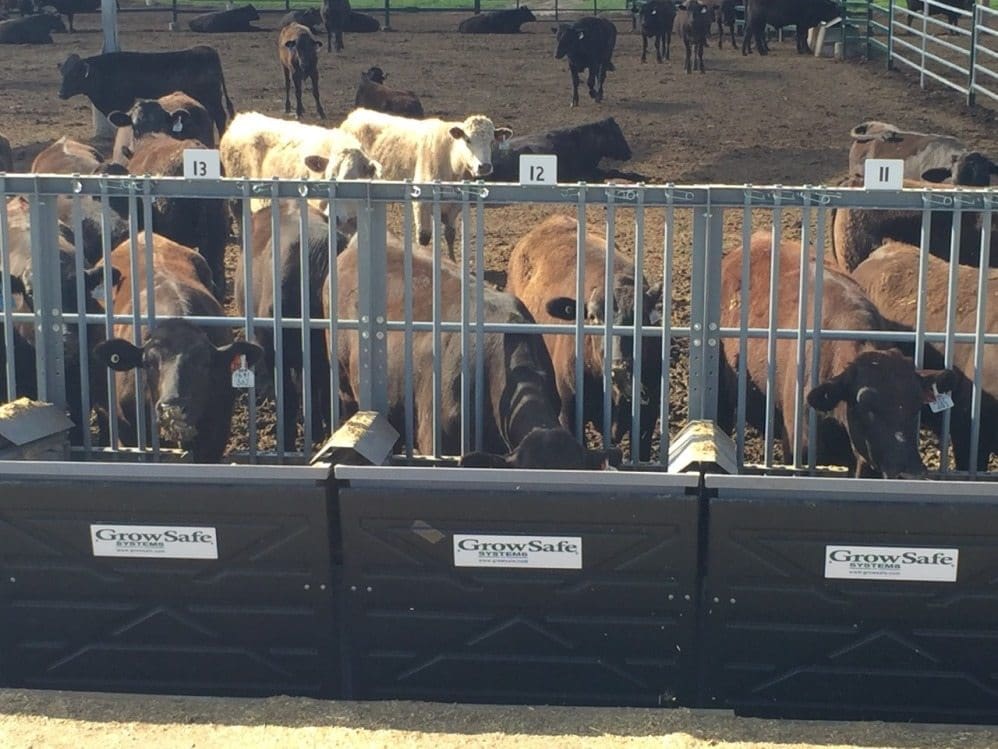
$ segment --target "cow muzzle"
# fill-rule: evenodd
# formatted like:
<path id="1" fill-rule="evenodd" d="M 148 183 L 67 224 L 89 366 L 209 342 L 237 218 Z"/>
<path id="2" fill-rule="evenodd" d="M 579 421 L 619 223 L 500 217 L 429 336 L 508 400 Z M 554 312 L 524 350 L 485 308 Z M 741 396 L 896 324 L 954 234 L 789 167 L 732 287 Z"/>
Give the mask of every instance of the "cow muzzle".
<path id="1" fill-rule="evenodd" d="M 168 402 L 162 402 L 157 405 L 157 412 L 160 434 L 166 440 L 181 443 L 188 442 L 194 439 L 198 433 L 197 428 L 188 421 L 186 411 L 180 404 Z"/>
<path id="2" fill-rule="evenodd" d="M 632 394 L 632 368 L 625 363 L 615 363 L 611 368 L 611 381 L 614 391 L 621 397 L 630 399 Z"/>
<path id="3" fill-rule="evenodd" d="M 488 176 L 492 173 L 493 169 L 492 164 L 482 164 L 478 165 L 477 172 L 477 176 L 480 177 Z"/>

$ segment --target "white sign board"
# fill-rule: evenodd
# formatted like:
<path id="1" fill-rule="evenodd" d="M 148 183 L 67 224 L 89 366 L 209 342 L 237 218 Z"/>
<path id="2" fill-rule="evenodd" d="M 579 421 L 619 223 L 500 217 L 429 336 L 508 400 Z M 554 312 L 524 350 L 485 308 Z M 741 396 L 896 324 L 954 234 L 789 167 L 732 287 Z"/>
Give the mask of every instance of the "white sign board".
<path id="1" fill-rule="evenodd" d="M 904 176 L 904 159 L 867 159 L 864 163 L 864 189 L 871 190 L 897 190 L 902 189 Z"/>
<path id="2" fill-rule="evenodd" d="M 557 184 L 557 155 L 522 154 L 519 158 L 519 184 Z"/>
<path id="3" fill-rule="evenodd" d="M 454 567 L 510 567 L 560 569 L 582 569 L 582 537 L 478 534 L 454 534 Z"/>
<path id="4" fill-rule="evenodd" d="M 847 545 L 825 545 L 825 579 L 850 579 L 939 582 L 956 582 L 958 567 L 958 549 L 946 548 L 856 546 Z"/>
<path id="5" fill-rule="evenodd" d="M 219 151 L 214 149 L 184 149 L 183 154 L 183 173 L 185 178 L 196 178 L 219 179 L 221 174 Z"/>
<path id="6" fill-rule="evenodd" d="M 93 553 L 94 557 L 126 557 L 192 559 L 218 559 L 217 535 L 215 527 L 197 527 L 101 524 L 90 524 Z"/>

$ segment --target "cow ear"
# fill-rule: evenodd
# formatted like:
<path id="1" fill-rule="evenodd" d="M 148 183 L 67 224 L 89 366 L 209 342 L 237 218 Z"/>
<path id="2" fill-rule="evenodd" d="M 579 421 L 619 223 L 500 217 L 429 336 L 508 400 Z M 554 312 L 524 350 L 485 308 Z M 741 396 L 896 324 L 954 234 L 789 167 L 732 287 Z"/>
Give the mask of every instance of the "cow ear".
<path id="1" fill-rule="evenodd" d="M 475 468 L 507 468 L 511 467 L 511 463 L 507 457 L 485 452 L 472 452 L 461 457 L 459 463 L 460 467 Z"/>
<path id="2" fill-rule="evenodd" d="M 94 352 L 98 359 L 108 367 L 116 371 L 128 371 L 142 366 L 142 358 L 143 350 L 124 339 L 116 338 L 101 342 L 94 348 Z"/>
<path id="3" fill-rule="evenodd" d="M 576 300 L 568 297 L 558 297 L 550 300 L 546 303 L 546 311 L 553 317 L 565 320 L 575 320 L 576 314 Z"/>
<path id="4" fill-rule="evenodd" d="M 921 177 L 923 181 L 935 183 L 941 183 L 952 177 L 952 170 L 947 168 L 933 168 L 922 173 Z"/>
<path id="5" fill-rule="evenodd" d="M 456 140 L 467 139 L 467 136 L 464 130 L 461 127 L 455 126 L 449 129 L 450 135 Z"/>
<path id="6" fill-rule="evenodd" d="M 321 40 L 313 38 L 314 44 L 315 42 L 316 47 L 321 47 L 323 44 Z"/>
<path id="7" fill-rule="evenodd" d="M 105 281 L 104 266 L 99 266 L 84 271 L 84 288 L 89 295 Z M 115 273 L 120 279 L 120 272 L 116 269 L 112 268 L 112 286 L 117 284 Z"/>
<path id="8" fill-rule="evenodd" d="M 826 412 L 833 410 L 836 405 L 847 398 L 846 385 L 843 377 L 841 374 L 813 388 L 807 395 L 807 403 L 816 410 Z"/>
<path id="9" fill-rule="evenodd" d="M 128 114 L 119 110 L 115 110 L 107 115 L 107 120 L 113 125 L 119 128 L 132 126 L 132 121 Z"/>
<path id="10" fill-rule="evenodd" d="M 325 157 L 317 155 L 310 155 L 305 158 L 304 163 L 311 171 L 319 173 L 324 173 L 329 164 L 329 159 Z"/>
<path id="11" fill-rule="evenodd" d="M 938 393 L 952 392 L 955 388 L 956 384 L 956 376 L 954 372 L 948 368 L 943 370 L 921 370 L 917 372 L 922 386 L 923 403 L 931 403 L 935 401 Z"/>
<path id="12" fill-rule="evenodd" d="M 246 367 L 253 367 L 260 359 L 263 355 L 263 349 L 255 343 L 243 340 L 238 340 L 230 344 L 216 348 L 216 360 L 228 366 L 238 357 L 242 356 L 246 356 Z"/>
<path id="13" fill-rule="evenodd" d="M 497 141 L 502 142 L 511 137 L 512 137 L 513 133 L 512 129 L 507 127 L 499 127 L 494 130 L 495 135 L 494 136 Z"/>

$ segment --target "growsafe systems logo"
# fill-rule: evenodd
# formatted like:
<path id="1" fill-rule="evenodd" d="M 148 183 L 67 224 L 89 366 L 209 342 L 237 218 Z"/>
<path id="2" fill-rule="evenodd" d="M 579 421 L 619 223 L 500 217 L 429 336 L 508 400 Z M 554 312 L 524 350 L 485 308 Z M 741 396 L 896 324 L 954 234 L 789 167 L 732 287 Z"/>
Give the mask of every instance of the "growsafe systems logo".
<path id="1" fill-rule="evenodd" d="M 959 549 L 945 548 L 852 546 L 837 545 L 825 545 L 825 579 L 861 579 L 942 582 L 957 582 Z"/>
<path id="2" fill-rule="evenodd" d="M 512 535 L 456 534 L 453 538 L 454 548 L 454 563 L 456 567 L 519 567 L 561 569 L 582 569 L 582 537 Z"/>
<path id="3" fill-rule="evenodd" d="M 94 557 L 123 557 L 198 559 L 218 559 L 216 528 L 211 527 L 150 526 L 144 525 L 91 524 L 90 529 Z"/>

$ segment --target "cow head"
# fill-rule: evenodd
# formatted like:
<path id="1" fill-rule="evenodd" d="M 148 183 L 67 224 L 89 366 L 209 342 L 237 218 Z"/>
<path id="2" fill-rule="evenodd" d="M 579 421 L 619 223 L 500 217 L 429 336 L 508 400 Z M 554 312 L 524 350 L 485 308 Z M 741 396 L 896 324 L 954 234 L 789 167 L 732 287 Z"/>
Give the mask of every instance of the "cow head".
<path id="1" fill-rule="evenodd" d="M 94 83 L 91 77 L 91 66 L 89 62 L 83 60 L 75 53 L 69 55 L 65 61 L 57 66 L 62 76 L 59 94 L 59 98 L 66 99 L 78 94 L 85 94 L 92 90 Z"/>
<path id="2" fill-rule="evenodd" d="M 921 176 L 924 181 L 939 183 L 947 182 L 955 185 L 977 187 L 987 187 L 991 185 L 992 178 L 998 174 L 998 165 L 980 152 L 975 151 L 953 156 L 951 168 L 936 168 L 925 171 Z"/>
<path id="3" fill-rule="evenodd" d="M 810 27 L 835 20 L 841 16 L 841 8 L 839 3 L 834 0 L 811 0 L 811 2 L 806 6 L 808 13 L 806 18 L 802 19 L 805 25 Z"/>
<path id="4" fill-rule="evenodd" d="M 189 128 L 193 115 L 187 108 L 181 108 L 169 113 L 157 99 L 138 99 L 127 113 L 115 110 L 107 115 L 109 122 L 119 128 L 131 127 L 135 139 L 151 133 L 162 133 L 171 135 L 179 139 L 183 139 L 185 128 Z"/>
<path id="5" fill-rule="evenodd" d="M 240 340 L 220 347 L 212 343 L 203 329 L 186 320 L 168 318 L 148 332 L 145 343 L 140 348 L 125 339 L 117 338 L 102 342 L 95 347 L 94 353 L 102 363 L 119 373 L 141 368 L 144 373 L 148 400 L 156 409 L 161 436 L 166 440 L 185 445 L 197 437 L 203 417 L 209 414 L 216 405 L 211 399 L 217 397 L 218 389 L 209 385 L 214 382 L 227 383 L 231 369 L 240 356 L 245 356 L 247 366 L 253 366 L 263 355 L 263 349 L 255 343 Z"/>
<path id="6" fill-rule="evenodd" d="M 675 10 L 671 3 L 667 5 L 663 2 L 658 1 L 654 2 L 648 2 L 644 4 L 639 8 L 632 6 L 632 12 L 638 13 L 643 34 L 647 36 L 652 36 L 661 27 L 668 24 L 667 16 L 675 17 Z"/>
<path id="7" fill-rule="evenodd" d="M 299 13 L 298 22 L 306 26 L 315 33 L 317 28 L 322 24 L 322 18 L 319 9 L 315 8 L 309 8 Z"/>
<path id="8" fill-rule="evenodd" d="M 538 428 L 532 430 L 509 455 L 500 455 L 484 452 L 473 452 L 461 457 L 461 467 L 573 470 L 604 470 L 611 466 L 620 466 L 621 456 L 619 449 L 600 450 L 586 449 L 565 428 Z"/>
<path id="9" fill-rule="evenodd" d="M 317 49 L 322 46 L 322 42 L 312 36 L 310 31 L 303 29 L 295 38 L 284 41 L 284 46 L 289 49 L 296 51 L 299 59 L 304 61 L 311 59 L 316 59 Z"/>
<path id="10" fill-rule="evenodd" d="M 340 150 L 331 152 L 328 156 L 310 155 L 305 158 L 305 165 L 311 171 L 321 175 L 321 179 L 328 181 L 359 180 L 379 179 L 382 173 L 382 166 L 378 161 L 371 159 L 361 148 L 348 147 Z M 336 204 L 336 222 L 341 224 L 357 216 L 359 209 L 358 201 L 338 200 Z M 329 219 L 329 207 L 327 203 L 323 208 L 324 215 Z"/>
<path id="11" fill-rule="evenodd" d="M 492 173 L 492 147 L 494 142 L 500 142 L 512 136 L 512 129 L 504 127 L 495 127 L 489 118 L 479 115 L 473 115 L 460 124 L 450 128 L 450 134 L 453 139 L 451 154 L 451 163 L 456 173 L 469 175 L 473 179 L 485 177 Z"/>
<path id="12" fill-rule="evenodd" d="M 39 20 L 43 23 L 44 27 L 51 32 L 66 33 L 67 29 L 62 20 L 58 12 L 54 8 L 46 7 L 44 11 L 38 15 Z"/>
<path id="13" fill-rule="evenodd" d="M 518 17 L 519 22 L 535 22 L 537 19 L 531 10 L 525 5 L 522 5 L 517 9 Z"/>
<path id="14" fill-rule="evenodd" d="M 241 12 L 241 16 L 248 21 L 259 20 L 260 18 L 259 14 L 255 7 L 251 4 L 248 4 L 239 9 Z"/>
<path id="15" fill-rule="evenodd" d="M 603 156 L 616 160 L 625 161 L 630 160 L 632 156 L 632 152 L 622 131 L 615 119 L 611 117 L 601 122 L 600 131 L 602 135 Z"/>
<path id="16" fill-rule="evenodd" d="M 560 24 L 551 29 L 556 37 L 556 42 L 555 59 L 563 59 L 566 55 L 571 56 L 575 53 L 582 47 L 585 39 L 585 34 L 584 30 L 575 28 L 572 24 Z"/>
<path id="17" fill-rule="evenodd" d="M 886 478 L 922 476 L 926 471 L 918 450 L 917 421 L 922 405 L 933 401 L 937 392 L 951 392 L 955 383 L 955 374 L 950 370 L 932 371 L 915 369 L 913 362 L 895 349 L 887 351 L 863 351 L 839 374 L 822 383 L 807 394 L 807 403 L 816 410 L 828 412 L 843 404 L 845 412 L 844 420 L 857 460 L 857 475 L 880 475 Z"/>
<path id="18" fill-rule="evenodd" d="M 362 74 L 362 78 L 370 82 L 380 84 L 384 84 L 384 83 L 388 76 L 380 67 L 373 66 Z"/>

